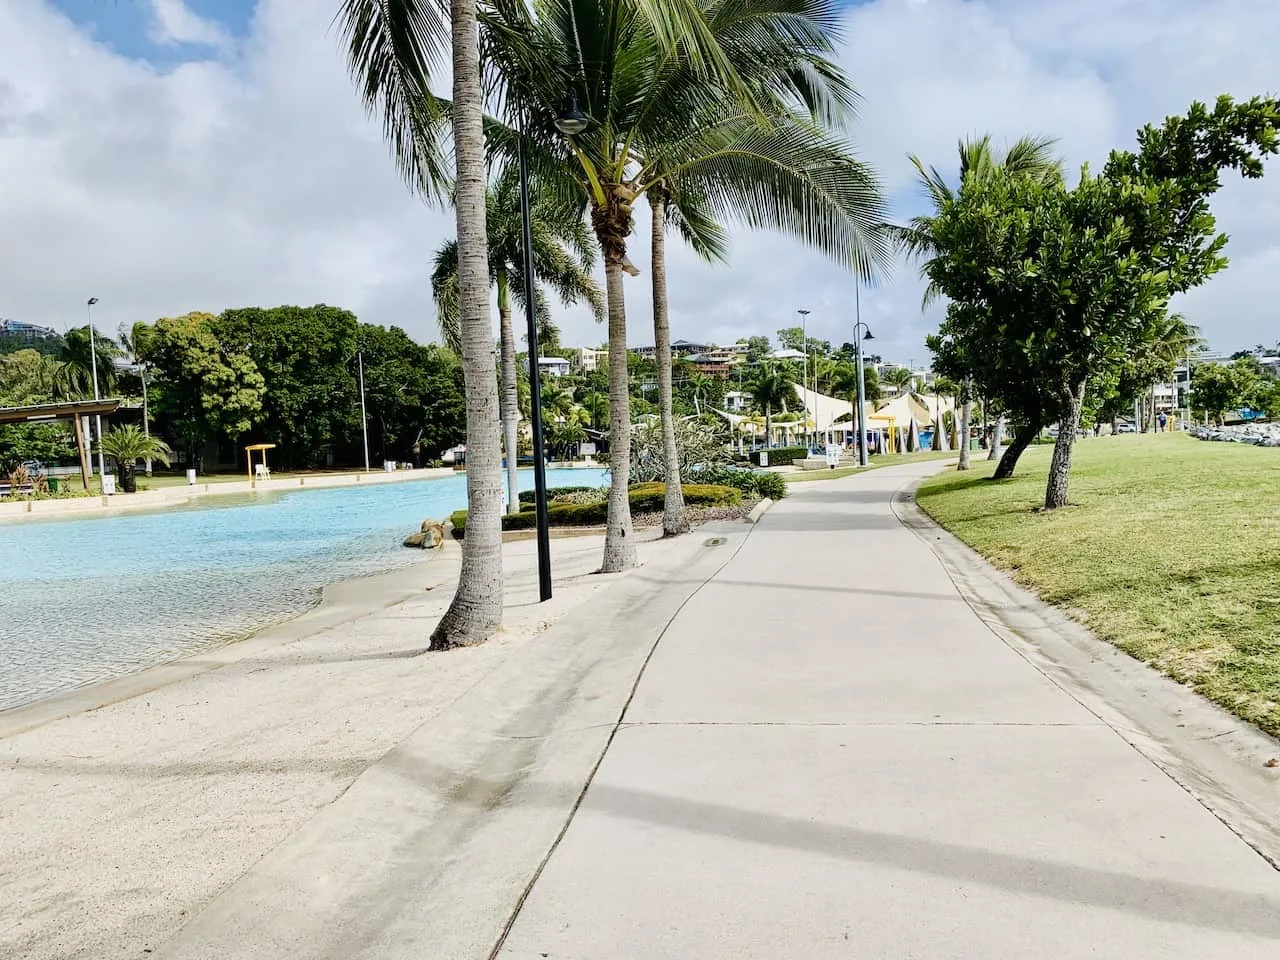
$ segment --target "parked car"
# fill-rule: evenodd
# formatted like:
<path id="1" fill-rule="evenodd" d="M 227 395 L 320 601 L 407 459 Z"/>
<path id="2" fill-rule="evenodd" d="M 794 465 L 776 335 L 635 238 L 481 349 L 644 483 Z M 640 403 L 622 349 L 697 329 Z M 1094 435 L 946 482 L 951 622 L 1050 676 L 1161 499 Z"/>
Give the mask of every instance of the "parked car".
<path id="1" fill-rule="evenodd" d="M 1117 425 L 1117 434 L 1128 434 L 1136 432 L 1133 424 L 1127 423 L 1121 423 Z"/>

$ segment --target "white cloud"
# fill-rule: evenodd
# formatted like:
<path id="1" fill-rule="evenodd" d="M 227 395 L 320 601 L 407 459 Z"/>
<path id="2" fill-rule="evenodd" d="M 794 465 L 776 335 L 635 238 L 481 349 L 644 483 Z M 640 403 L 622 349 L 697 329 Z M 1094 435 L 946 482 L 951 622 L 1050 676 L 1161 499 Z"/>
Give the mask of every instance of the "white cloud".
<path id="1" fill-rule="evenodd" d="M 372 322 L 398 323 L 424 339 L 435 332 L 427 275 L 431 253 L 452 231 L 451 214 L 424 208 L 401 185 L 375 124 L 365 118 L 352 89 L 331 23 L 335 0 L 260 0 L 247 36 L 233 44 L 221 27 L 194 16 L 183 3 L 153 0 L 157 38 L 210 48 L 201 59 L 168 71 L 121 57 L 85 34 L 44 0 L 4 0 L 0 10 L 0 314 L 59 325 L 79 321 L 85 298 L 96 294 L 103 326 L 191 310 L 253 304 L 329 302 L 346 306 Z M 1034 4 L 1009 0 L 877 0 L 850 10 L 841 57 L 866 99 L 856 134 L 859 152 L 878 167 L 901 217 L 919 204 L 906 154 L 952 169 L 957 138 L 986 131 L 1003 141 L 1031 132 L 1058 136 L 1069 163 L 1101 162 L 1112 145 L 1131 145 L 1135 128 L 1225 91 L 1244 96 L 1266 92 L 1280 31 L 1280 6 L 1261 0 L 1063 0 Z M 850 338 L 854 284 L 839 270 L 785 237 L 737 234 L 729 267 L 708 267 L 672 242 L 669 271 L 675 337 L 727 339 L 792 325 L 798 307 L 809 308 L 812 333 L 837 342 Z M 1184 308 L 1222 347 L 1280 338 L 1269 287 L 1280 253 L 1272 232 L 1280 210 L 1279 162 L 1263 182 L 1228 182 L 1214 206 L 1231 237 L 1232 268 L 1186 299 Z M 904 265 L 878 289 L 863 292 L 863 315 L 877 335 L 877 351 L 897 359 L 924 359 L 923 337 L 937 320 L 919 310 L 920 287 L 913 268 Z M 649 341 L 650 297 L 648 272 L 626 282 L 633 342 Z M 568 341 L 597 343 L 605 334 L 581 309 L 560 317 Z M 647 268 L 648 219 L 640 206 L 630 255 Z"/>
<path id="2" fill-rule="evenodd" d="M 162 45 L 192 44 L 228 50 L 232 45 L 230 36 L 217 23 L 201 17 L 189 9 L 183 0 L 151 0 L 152 19 L 148 35 L 152 41 Z"/>

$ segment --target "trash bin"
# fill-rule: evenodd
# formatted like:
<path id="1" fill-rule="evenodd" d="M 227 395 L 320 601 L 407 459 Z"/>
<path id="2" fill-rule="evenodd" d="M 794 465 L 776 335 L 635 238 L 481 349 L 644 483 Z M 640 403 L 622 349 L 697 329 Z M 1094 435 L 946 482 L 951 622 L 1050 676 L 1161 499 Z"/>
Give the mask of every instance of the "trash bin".
<path id="1" fill-rule="evenodd" d="M 102 491 L 103 495 L 114 495 L 116 491 L 116 476 L 111 474 L 106 474 L 101 477 L 102 485 Z"/>
<path id="2" fill-rule="evenodd" d="M 395 472 L 397 465 L 395 461 L 387 460 L 389 461 L 384 461 L 383 468 L 384 466 L 384 472 L 390 473 Z"/>
<path id="3" fill-rule="evenodd" d="M 767 450 L 761 450 L 759 453 L 759 467 L 769 467 L 769 456 Z"/>
<path id="4" fill-rule="evenodd" d="M 188 486 L 196 485 L 197 480 L 197 471 L 194 469 L 186 469 L 186 481 Z"/>
<path id="5" fill-rule="evenodd" d="M 47 480 L 48 488 L 51 493 L 59 493 L 59 478 L 55 477 L 48 477 Z"/>

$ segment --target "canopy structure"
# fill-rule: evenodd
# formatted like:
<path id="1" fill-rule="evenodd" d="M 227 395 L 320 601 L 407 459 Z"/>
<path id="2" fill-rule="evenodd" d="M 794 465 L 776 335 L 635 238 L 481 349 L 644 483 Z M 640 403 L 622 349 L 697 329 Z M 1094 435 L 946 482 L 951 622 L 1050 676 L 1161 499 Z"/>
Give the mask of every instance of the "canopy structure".
<path id="1" fill-rule="evenodd" d="M 88 491 L 90 469 L 83 417 L 95 415 L 109 415 L 117 410 L 123 402 L 118 398 L 97 400 L 86 400 L 0 408 L 0 424 L 35 423 L 68 419 L 72 421 L 80 464 L 83 488 Z"/>
<path id="2" fill-rule="evenodd" d="M 277 444 L 271 443 L 261 443 L 248 445 L 244 448 L 247 456 L 249 481 L 253 482 L 255 478 L 254 469 L 254 453 L 261 453 L 261 461 L 264 475 L 269 476 L 269 471 L 267 467 L 267 451 L 275 448 Z"/>

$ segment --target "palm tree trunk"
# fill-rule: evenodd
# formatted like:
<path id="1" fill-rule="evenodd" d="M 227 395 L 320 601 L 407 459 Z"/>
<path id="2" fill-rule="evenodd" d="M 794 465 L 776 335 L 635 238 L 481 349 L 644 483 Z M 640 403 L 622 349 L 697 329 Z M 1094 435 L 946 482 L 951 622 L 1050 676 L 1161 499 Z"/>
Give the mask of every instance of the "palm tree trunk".
<path id="1" fill-rule="evenodd" d="M 1081 417 L 1085 384 L 1084 380 L 1078 384 L 1071 386 L 1063 384 L 1063 404 L 1066 414 L 1059 422 L 1059 431 L 1051 461 L 1046 489 L 1045 510 L 1051 510 L 1068 505 L 1068 499 L 1071 455 Z"/>
<path id="2" fill-rule="evenodd" d="M 1006 479 L 1012 476 L 1017 463 L 1021 455 L 1039 433 L 1042 428 L 1043 424 L 1036 422 L 1024 425 L 1016 431 L 1009 445 L 1005 450 L 993 475 L 993 479 Z"/>
<path id="3" fill-rule="evenodd" d="M 479 65 L 476 0 L 451 0 L 454 116 L 453 130 L 456 164 L 455 205 L 458 254 L 459 320 L 467 414 L 467 450 L 466 473 L 469 512 L 457 592 L 431 637 L 429 649 L 440 650 L 482 642 L 501 626 L 503 595 L 501 522 L 502 512 L 501 455 L 497 383 L 493 363 L 494 344 L 489 311 L 489 281 L 486 221 L 486 172 Z"/>
<path id="4" fill-rule="evenodd" d="M 962 471 L 970 468 L 969 430 L 973 404 L 971 399 L 965 399 L 961 408 L 959 434 L 959 458 L 957 469 Z"/>
<path id="5" fill-rule="evenodd" d="M 672 389 L 672 362 L 670 342 L 669 311 L 665 266 L 665 226 L 666 198 L 659 191 L 651 189 L 648 194 L 652 215 L 652 276 L 655 349 L 659 391 L 659 403 L 665 465 L 665 492 L 663 526 L 664 536 L 680 535 L 689 531 L 681 484 L 680 457 L 675 434 Z"/>
<path id="6" fill-rule="evenodd" d="M 142 407 L 144 434 L 149 443 L 150 439 L 146 371 L 145 364 L 140 364 L 140 374 L 143 392 L 142 399 Z M 150 478 L 153 474 L 153 463 L 152 459 L 149 455 L 144 461 L 145 467 L 145 475 Z"/>
<path id="7" fill-rule="evenodd" d="M 625 305 L 621 260 L 606 253 L 606 281 L 608 312 L 611 487 L 608 500 L 606 538 L 601 573 L 619 572 L 636 566 L 637 559 L 628 494 L 630 465 L 629 385 Z"/>
<path id="8" fill-rule="evenodd" d="M 1003 439 L 1005 427 L 1005 416 L 1002 414 L 997 417 L 991 433 L 991 438 L 989 444 L 988 460 L 1000 460 L 1002 455 L 1001 449 L 1003 444 Z"/>
<path id="9" fill-rule="evenodd" d="M 512 321 L 510 296 L 505 272 L 499 272 L 497 279 L 502 381 L 501 386 L 500 411 L 506 459 L 507 495 L 507 513 L 515 513 L 520 510 L 518 464 L 518 435 L 519 413 L 516 359 L 516 343 Z"/>

